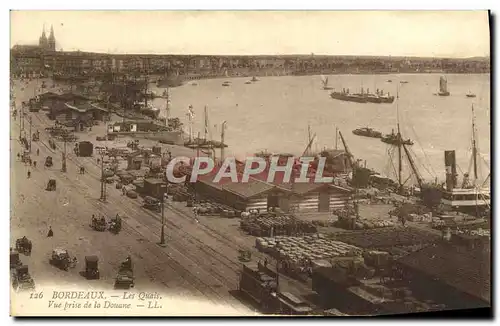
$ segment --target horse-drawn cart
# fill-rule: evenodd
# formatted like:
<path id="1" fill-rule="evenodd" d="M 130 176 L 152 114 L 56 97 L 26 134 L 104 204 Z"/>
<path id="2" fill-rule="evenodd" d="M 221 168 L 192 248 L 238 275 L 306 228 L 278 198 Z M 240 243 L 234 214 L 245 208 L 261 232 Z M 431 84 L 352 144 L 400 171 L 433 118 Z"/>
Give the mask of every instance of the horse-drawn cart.
<path id="1" fill-rule="evenodd" d="M 99 279 L 100 275 L 98 267 L 98 261 L 99 261 L 97 256 L 86 256 L 85 259 L 85 277 L 88 279 Z"/>
<path id="2" fill-rule="evenodd" d="M 23 266 L 19 266 L 12 271 L 12 285 L 15 291 L 31 291 L 35 289 L 35 283 L 31 276 L 30 276 L 27 265 L 21 265 Z"/>
<path id="3" fill-rule="evenodd" d="M 117 234 L 121 231 L 122 225 L 122 221 L 119 215 L 117 214 L 115 218 L 111 219 L 109 227 L 110 232 Z"/>
<path id="4" fill-rule="evenodd" d="M 90 225 L 92 229 L 96 231 L 103 232 L 107 230 L 107 223 L 104 217 L 98 218 L 93 217 Z"/>
<path id="5" fill-rule="evenodd" d="M 134 280 L 133 271 L 131 267 L 132 266 L 126 266 L 128 265 L 122 263 L 115 279 L 114 289 L 128 289 L 133 288 L 135 284 Z"/>
<path id="6" fill-rule="evenodd" d="M 55 191 L 56 189 L 56 180 L 52 179 L 50 179 L 47 184 L 46 190 L 49 191 Z"/>
<path id="7" fill-rule="evenodd" d="M 16 240 L 16 250 L 20 253 L 22 253 L 28 256 L 31 254 L 32 247 L 32 243 L 28 238 L 24 236 L 25 237 L 20 238 Z"/>
<path id="8" fill-rule="evenodd" d="M 67 250 L 63 249 L 54 249 L 52 252 L 51 257 L 49 261 L 50 264 L 55 266 L 63 270 L 68 271 L 69 268 L 74 268 L 76 265 L 76 259 L 71 259 L 69 254 Z"/>
<path id="9" fill-rule="evenodd" d="M 22 266 L 22 263 L 20 259 L 18 251 L 12 250 L 10 252 L 10 269 L 14 269 L 20 266 Z"/>

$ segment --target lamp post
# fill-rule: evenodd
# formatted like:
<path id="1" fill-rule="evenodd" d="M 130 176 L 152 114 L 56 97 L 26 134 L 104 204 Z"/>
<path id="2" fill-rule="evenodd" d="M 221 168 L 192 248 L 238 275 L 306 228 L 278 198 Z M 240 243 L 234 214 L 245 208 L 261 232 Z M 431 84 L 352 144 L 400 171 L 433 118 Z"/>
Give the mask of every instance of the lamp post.
<path id="1" fill-rule="evenodd" d="M 32 118 L 30 115 L 29 120 L 29 151 L 31 154 L 32 144 Z"/>
<path id="2" fill-rule="evenodd" d="M 66 150 L 66 145 L 69 136 L 66 134 L 64 134 L 62 138 L 63 142 L 63 146 L 62 161 L 62 165 L 61 172 L 67 172 L 66 155 L 67 155 Z"/>
<path id="3" fill-rule="evenodd" d="M 104 173 L 104 162 L 105 150 L 103 149 L 99 149 L 99 153 L 101 157 L 101 187 L 100 200 L 104 202 L 106 202 L 106 185 Z"/>
<path id="4" fill-rule="evenodd" d="M 159 197 L 161 204 L 161 230 L 160 241 L 159 245 L 163 247 L 165 247 L 166 246 L 165 241 L 165 223 L 164 204 L 165 198 L 167 194 L 167 189 L 168 189 L 166 184 L 162 184 L 160 187 L 160 199 Z"/>

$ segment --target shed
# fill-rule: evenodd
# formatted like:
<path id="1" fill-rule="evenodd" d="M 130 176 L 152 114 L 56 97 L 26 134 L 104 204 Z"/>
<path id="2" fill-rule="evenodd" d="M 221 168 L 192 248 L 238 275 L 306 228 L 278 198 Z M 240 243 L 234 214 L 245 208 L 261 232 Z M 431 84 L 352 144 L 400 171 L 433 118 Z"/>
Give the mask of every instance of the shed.
<path id="1" fill-rule="evenodd" d="M 149 178 L 145 178 L 147 179 L 144 179 L 144 194 L 147 195 L 151 196 L 155 198 L 161 198 L 165 192 L 166 186 L 166 182 L 160 179 Z"/>
<path id="2" fill-rule="evenodd" d="M 228 202 L 234 203 L 232 206 L 238 209 L 245 210 L 255 209 L 266 210 L 273 203 L 269 200 L 282 193 L 282 192 L 273 185 L 256 179 L 250 178 L 248 182 L 244 183 L 228 183 L 223 186 L 222 189 Z M 233 205 L 237 203 L 237 206 Z"/>
<path id="3" fill-rule="evenodd" d="M 404 270 L 403 276 L 411 282 L 412 290 L 443 304 L 452 309 L 460 309 L 486 307 L 491 307 L 491 259 L 489 251 L 482 248 L 474 248 L 458 246 L 445 241 L 441 243 L 432 245 L 400 258 L 396 263 Z"/>

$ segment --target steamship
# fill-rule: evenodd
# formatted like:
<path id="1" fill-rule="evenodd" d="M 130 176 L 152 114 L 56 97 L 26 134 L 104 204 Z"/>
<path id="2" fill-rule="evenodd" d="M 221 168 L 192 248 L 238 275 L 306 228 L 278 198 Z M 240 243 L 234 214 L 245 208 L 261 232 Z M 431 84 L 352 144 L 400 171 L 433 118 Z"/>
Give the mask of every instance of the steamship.
<path id="1" fill-rule="evenodd" d="M 388 93 L 384 94 L 383 90 L 378 90 L 377 88 L 376 94 L 370 93 L 369 89 L 365 92 L 362 87 L 360 93 L 350 93 L 348 89 L 343 89 L 340 92 L 336 91 L 331 92 L 330 95 L 333 99 L 344 101 L 362 103 L 378 103 L 376 104 L 385 103 L 393 103 L 395 98 Z"/>
<path id="2" fill-rule="evenodd" d="M 462 183 L 459 187 L 457 177 L 457 169 L 455 155 L 455 151 L 451 150 L 445 151 L 446 182 L 445 187 L 442 191 L 442 196 L 441 203 L 458 211 L 473 212 L 489 210 L 491 197 L 489 187 L 484 187 L 490 175 L 486 179 L 482 184 L 478 184 L 479 178 L 478 168 L 479 162 L 478 163 L 479 154 L 477 148 L 474 115 L 474 108 L 472 107 L 473 116 L 472 123 L 473 128 L 472 147 L 472 177 L 467 173 L 464 174 Z"/>

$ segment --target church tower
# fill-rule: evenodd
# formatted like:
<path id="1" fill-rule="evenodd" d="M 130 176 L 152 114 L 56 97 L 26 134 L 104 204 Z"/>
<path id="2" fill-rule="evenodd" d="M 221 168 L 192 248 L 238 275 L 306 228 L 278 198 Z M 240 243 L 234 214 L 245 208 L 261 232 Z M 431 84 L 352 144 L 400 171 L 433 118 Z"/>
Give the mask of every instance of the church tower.
<path id="1" fill-rule="evenodd" d="M 48 47 L 48 40 L 46 36 L 45 30 L 45 26 L 44 24 L 42 34 L 40 38 L 39 39 L 39 47 L 43 49 L 47 49 Z"/>
<path id="2" fill-rule="evenodd" d="M 56 40 L 54 34 L 53 26 L 51 24 L 50 34 L 48 40 L 48 45 L 47 49 L 51 51 L 56 51 Z"/>

